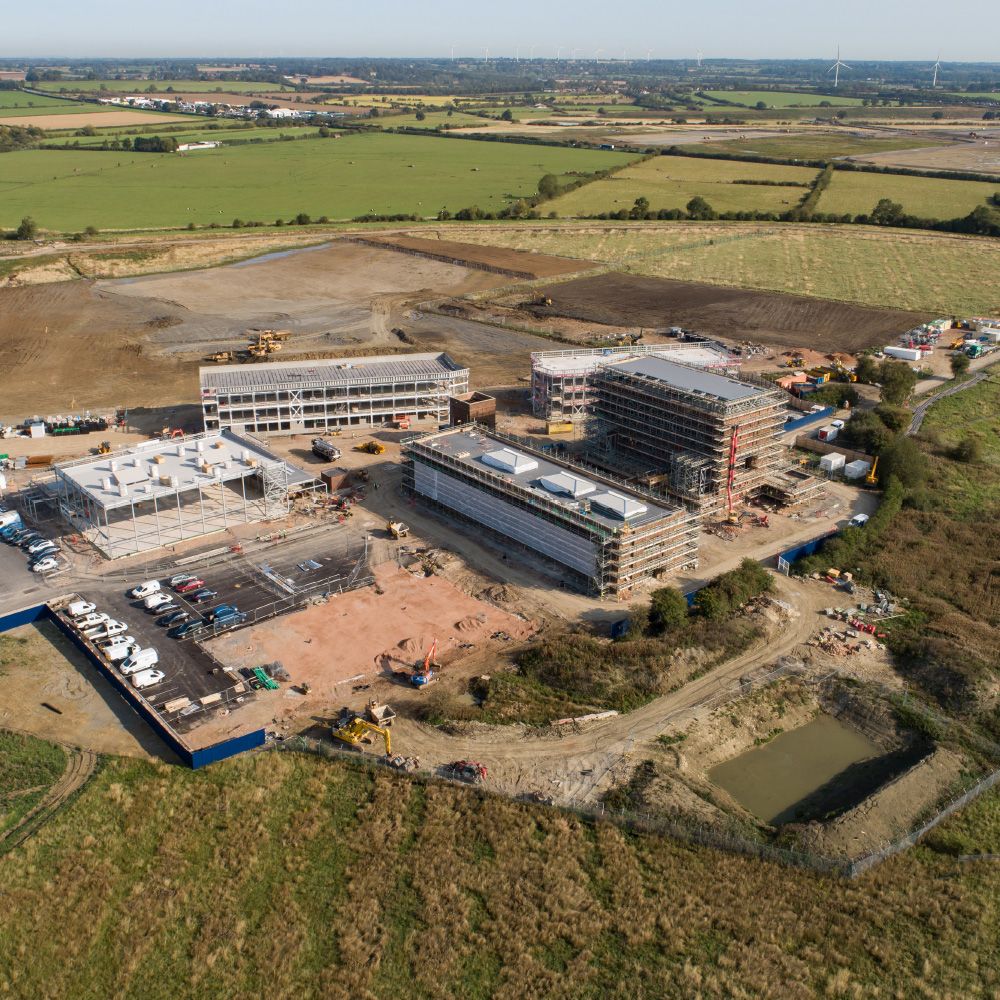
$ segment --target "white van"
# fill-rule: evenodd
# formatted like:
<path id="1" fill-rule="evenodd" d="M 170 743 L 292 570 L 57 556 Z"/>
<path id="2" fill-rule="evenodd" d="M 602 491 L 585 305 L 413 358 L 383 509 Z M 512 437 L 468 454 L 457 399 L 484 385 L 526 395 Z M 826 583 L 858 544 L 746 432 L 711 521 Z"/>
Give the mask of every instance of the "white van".
<path id="1" fill-rule="evenodd" d="M 849 523 L 849 526 L 859 528 L 864 526 L 869 521 L 869 515 L 863 513 L 859 513 L 852 518 Z"/>
<path id="2" fill-rule="evenodd" d="M 147 598 L 162 589 L 159 580 L 150 580 L 142 583 L 131 590 L 129 594 L 132 598 L 141 599 Z"/>
<path id="3" fill-rule="evenodd" d="M 114 642 L 104 647 L 102 651 L 105 658 L 113 663 L 121 661 L 133 656 L 140 652 L 141 648 L 138 643 L 133 640 L 131 641 L 120 641 Z"/>
<path id="4" fill-rule="evenodd" d="M 156 685 L 163 681 L 165 676 L 163 671 L 152 669 L 146 669 L 135 675 L 132 679 L 132 683 L 137 689 L 141 689 Z"/>
<path id="5" fill-rule="evenodd" d="M 141 650 L 125 659 L 122 663 L 120 669 L 122 674 L 126 676 L 132 674 L 149 669 L 158 663 L 158 654 L 155 648 L 146 648 Z"/>
<path id="6" fill-rule="evenodd" d="M 96 610 L 96 605 L 90 602 L 81 600 L 70 603 L 66 609 L 66 613 L 72 618 L 76 619 L 92 613 Z"/>

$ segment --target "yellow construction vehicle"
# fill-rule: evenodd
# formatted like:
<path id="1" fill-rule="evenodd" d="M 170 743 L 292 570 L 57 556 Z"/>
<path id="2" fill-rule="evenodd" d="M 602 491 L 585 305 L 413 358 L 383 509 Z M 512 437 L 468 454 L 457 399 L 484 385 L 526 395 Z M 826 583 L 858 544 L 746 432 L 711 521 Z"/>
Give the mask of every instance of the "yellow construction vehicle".
<path id="1" fill-rule="evenodd" d="M 333 738 L 353 747 L 357 747 L 364 742 L 368 742 L 366 738 L 370 733 L 383 738 L 386 758 L 391 756 L 391 737 L 388 729 L 375 725 L 349 710 L 342 710 L 340 717 L 331 729 L 331 734 Z"/>
<path id="2" fill-rule="evenodd" d="M 877 485 L 878 480 L 877 475 L 877 469 L 879 458 L 876 456 L 873 464 L 865 479 L 867 485 Z"/>
<path id="3" fill-rule="evenodd" d="M 383 454 L 385 450 L 385 446 L 381 443 L 375 440 L 370 440 L 354 446 L 353 450 L 359 452 L 375 455 L 379 455 Z"/>
<path id="4" fill-rule="evenodd" d="M 386 525 L 386 530 L 393 539 L 399 539 L 407 537 L 409 533 L 409 528 L 404 522 L 395 522 L 389 521 Z"/>
<path id="5" fill-rule="evenodd" d="M 109 454 L 112 450 L 112 446 L 110 441 L 102 441 L 95 451 L 99 455 Z"/>
<path id="6" fill-rule="evenodd" d="M 232 361 L 234 358 L 234 351 L 219 351 L 210 355 L 208 360 L 215 363 L 220 364 Z"/>

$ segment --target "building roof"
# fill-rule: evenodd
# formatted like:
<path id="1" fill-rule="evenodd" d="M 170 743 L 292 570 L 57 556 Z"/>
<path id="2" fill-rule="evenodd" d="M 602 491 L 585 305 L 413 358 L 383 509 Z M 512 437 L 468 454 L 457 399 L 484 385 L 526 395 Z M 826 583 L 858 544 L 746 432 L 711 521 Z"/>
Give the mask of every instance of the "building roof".
<path id="1" fill-rule="evenodd" d="M 698 368 L 674 362 L 661 357 L 651 356 L 608 366 L 608 370 L 623 373 L 643 376 L 660 381 L 672 387 L 729 402 L 752 397 L 766 391 L 756 386 Z"/>
<path id="2" fill-rule="evenodd" d="M 289 488 L 314 482 L 314 477 L 304 471 L 284 462 L 254 439 L 224 430 L 216 433 L 192 435 L 182 439 L 149 441 L 105 455 L 59 463 L 54 466 L 57 477 L 69 482 L 103 509 L 112 509 L 197 489 L 219 481 L 228 481 L 257 473 L 260 466 L 266 463 L 276 463 L 284 468 Z M 206 473 L 201 467 L 206 462 L 212 469 Z"/>
<path id="3" fill-rule="evenodd" d="M 737 367 L 740 363 L 740 359 L 714 346 L 703 344 L 669 344 L 637 345 L 626 347 L 565 351 L 535 352 L 532 356 L 532 369 L 548 374 L 569 376 L 589 373 L 605 366 L 631 359 L 649 356 L 663 357 L 699 367 Z"/>
<path id="4" fill-rule="evenodd" d="M 579 517 L 607 529 L 621 530 L 627 520 L 631 526 L 644 525 L 678 513 L 678 508 L 662 501 L 655 501 L 591 472 L 539 454 L 522 452 L 500 436 L 494 436 L 477 427 L 453 429 L 430 434 L 411 442 L 411 446 L 447 457 L 451 461 L 468 468 L 470 473 L 495 479 L 498 484 L 514 484 L 534 495 L 541 505 L 550 506 L 554 504 Z M 493 466 L 484 459 L 492 453 L 496 453 L 498 444 L 532 464 L 519 472 L 506 471 Z M 553 490 L 553 485 L 564 486 L 563 490 Z"/>
<path id="5" fill-rule="evenodd" d="M 341 383 L 347 385 L 382 383 L 420 379 L 437 379 L 466 371 L 445 353 L 416 354 L 319 360 L 306 362 L 296 361 L 202 367 L 199 372 L 203 391 L 260 391 L 272 388 L 310 387 Z"/>

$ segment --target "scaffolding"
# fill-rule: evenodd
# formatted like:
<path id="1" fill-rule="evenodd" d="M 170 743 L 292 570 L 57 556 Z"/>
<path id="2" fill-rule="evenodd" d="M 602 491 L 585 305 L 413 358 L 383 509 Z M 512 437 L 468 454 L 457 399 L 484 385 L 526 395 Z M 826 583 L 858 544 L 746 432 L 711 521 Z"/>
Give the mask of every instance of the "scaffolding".
<path id="1" fill-rule="evenodd" d="M 553 459 L 523 438 L 492 433 L 475 424 L 405 441 L 404 485 L 408 490 L 501 539 L 530 549 L 557 563 L 576 585 L 600 596 L 625 597 L 640 581 L 697 565 L 698 528 L 696 518 L 683 508 L 667 505 L 650 492 L 605 475 L 599 476 L 573 465 Z M 551 494 L 537 483 L 541 477 L 562 472 L 585 478 L 591 492 L 611 489 L 621 497 L 641 501 L 642 513 L 632 521 L 607 515 L 586 497 L 577 500 Z M 509 445 L 532 460 L 531 473 L 505 473 L 480 461 L 483 455 L 498 445 Z"/>
<path id="2" fill-rule="evenodd" d="M 548 420 L 577 422 L 591 413 L 595 399 L 594 375 L 604 366 L 651 355 L 665 357 L 706 369 L 733 374 L 739 371 L 740 359 L 730 354 L 724 346 L 715 341 L 697 341 L 620 347 L 536 352 L 531 355 L 532 368 L 531 387 L 532 409 L 534 416 Z"/>
<path id="3" fill-rule="evenodd" d="M 402 417 L 448 422 L 449 397 L 467 392 L 469 372 L 444 354 L 422 354 L 296 362 L 216 366 L 201 369 L 201 395 L 205 431 L 224 429 L 257 434 L 289 434 L 386 425 Z"/>
<path id="4" fill-rule="evenodd" d="M 618 365 L 603 368 L 596 377 L 596 411 L 612 448 L 654 466 L 662 474 L 656 481 L 668 495 L 704 514 L 718 510 L 722 505 L 757 494 L 777 470 L 783 456 L 778 434 L 784 423 L 784 396 L 770 384 L 750 376 L 737 381 L 714 376 L 685 365 L 659 359 L 657 365 Z"/>
<path id="5" fill-rule="evenodd" d="M 91 457 L 57 464 L 54 479 L 44 487 L 66 521 L 108 558 L 118 558 L 171 545 L 240 525 L 286 516 L 293 493 L 322 488 L 321 482 L 283 462 L 252 439 L 224 433 L 194 435 L 171 441 L 155 441 L 95 458 Z"/>

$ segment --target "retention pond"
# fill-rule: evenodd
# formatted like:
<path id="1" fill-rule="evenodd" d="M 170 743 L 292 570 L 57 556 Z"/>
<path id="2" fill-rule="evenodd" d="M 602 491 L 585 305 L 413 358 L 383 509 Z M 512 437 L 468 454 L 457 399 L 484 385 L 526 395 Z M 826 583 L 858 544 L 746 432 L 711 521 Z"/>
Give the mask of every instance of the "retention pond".
<path id="1" fill-rule="evenodd" d="M 810 722 L 714 767 L 709 774 L 710 780 L 724 789 L 753 814 L 771 825 L 822 818 L 851 807 L 874 790 L 903 765 L 900 754 L 886 754 L 866 736 L 830 715 L 820 714 Z"/>

